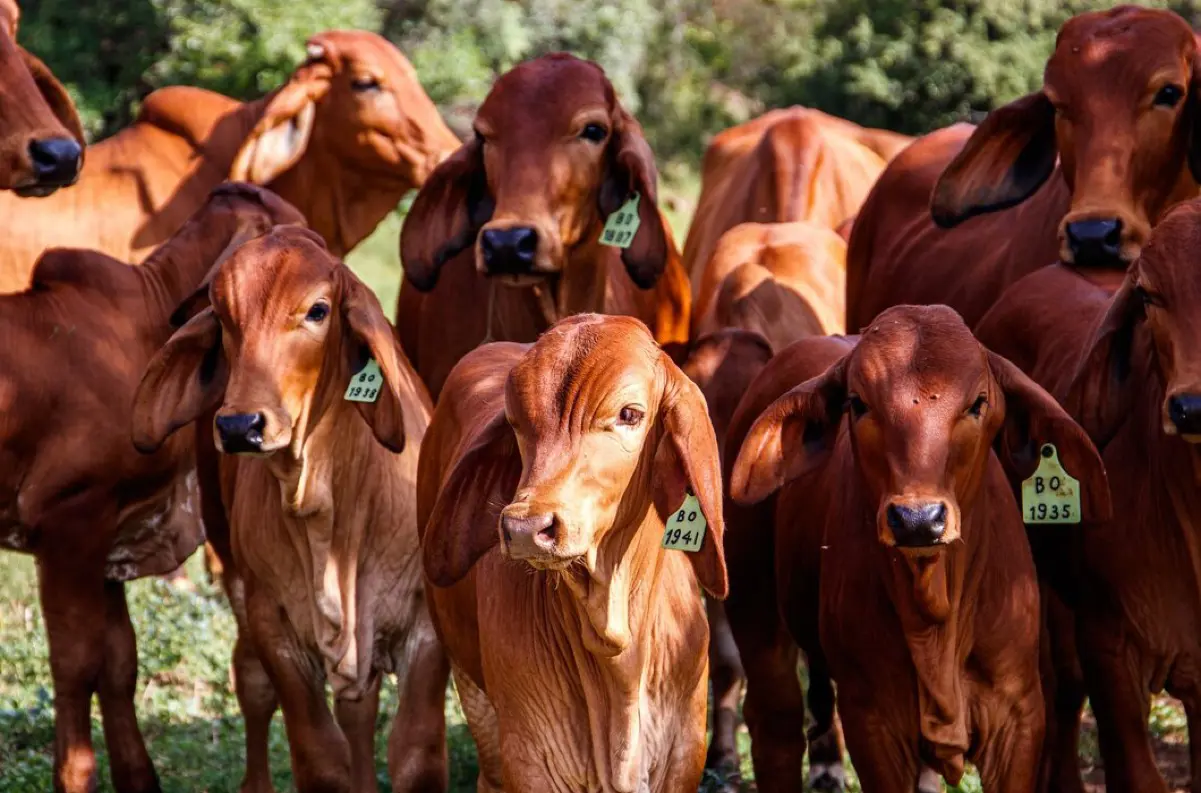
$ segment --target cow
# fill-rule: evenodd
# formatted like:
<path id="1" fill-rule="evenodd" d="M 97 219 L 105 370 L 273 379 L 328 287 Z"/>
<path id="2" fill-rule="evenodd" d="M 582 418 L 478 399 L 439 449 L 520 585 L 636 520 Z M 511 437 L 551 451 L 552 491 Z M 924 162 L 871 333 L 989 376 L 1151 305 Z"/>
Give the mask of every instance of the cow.
<path id="1" fill-rule="evenodd" d="M 420 185 L 436 164 L 459 145 L 418 83 L 413 68 L 399 51 L 378 35 L 361 31 L 329 31 L 308 39 L 306 60 L 284 85 L 259 100 L 242 103 L 203 89 L 185 86 L 163 88 L 148 96 L 135 123 L 91 148 L 77 186 L 40 202 L 23 202 L 0 196 L 0 214 L 8 219 L 8 232 L 0 246 L 0 293 L 27 288 L 33 263 L 47 246 L 69 246 L 99 250 L 123 261 L 138 262 L 170 235 L 194 212 L 214 186 L 228 178 L 266 185 L 297 207 L 338 256 L 365 238 L 409 190 Z"/>
<path id="2" fill-rule="evenodd" d="M 1201 200 L 1191 200 L 1174 207 L 1158 222 L 1129 271 L 1100 286 L 1061 265 L 1041 269 L 1012 285 L 982 320 L 978 332 L 999 349 L 1008 350 L 1032 378 L 1056 395 L 1096 442 L 1110 473 L 1114 507 L 1112 520 L 1074 532 L 1048 551 L 1048 571 L 1070 571 L 1050 581 L 1069 610 L 1068 635 L 1054 636 L 1059 654 L 1055 666 L 1064 695 L 1059 705 L 1062 734 L 1056 737 L 1051 790 L 1083 790 L 1073 753 L 1084 696 L 1071 670 L 1078 663 L 1096 720 L 1108 791 L 1166 792 L 1168 788 L 1156 767 L 1147 726 L 1151 693 L 1165 690 L 1182 700 L 1188 717 L 1192 787 L 1201 787 L 1201 674 L 1201 647 L 1195 627 L 1201 616 L 1194 528 L 1201 517 L 1196 482 L 1197 405 L 1201 404 L 1195 341 L 1198 337 L 1195 306 L 1201 298 L 1201 277 L 1195 265 L 1195 247 L 1201 240 Z"/>
<path id="3" fill-rule="evenodd" d="M 858 337 L 802 340 L 773 358 L 738 406 L 727 441 L 727 459 L 736 456 L 729 482 L 731 498 L 749 506 L 774 497 L 756 516 L 773 525 L 778 611 L 757 614 L 757 643 L 740 650 L 748 671 L 747 715 L 760 790 L 794 790 L 804 744 L 804 711 L 794 667 L 796 642 L 819 671 L 828 670 L 835 684 L 848 747 L 864 791 L 938 791 L 938 775 L 957 785 L 967 760 L 977 765 L 985 790 L 1033 793 L 1045 721 L 1039 673 L 1039 593 L 1034 563 L 1007 474 L 1031 477 L 1048 445 L 1080 484 L 1077 490 L 1084 519 L 1107 518 L 1110 505 L 1105 469 L 1090 439 L 1057 403 L 1014 365 L 981 345 L 954 311 L 944 306 L 900 306 L 885 311 Z M 828 696 L 817 723 L 828 723 L 834 701 Z"/>
<path id="4" fill-rule="evenodd" d="M 719 133 L 708 146 L 703 159 L 701 193 L 684 247 L 683 262 L 692 282 L 694 301 L 701 294 L 702 274 L 721 235 L 743 222 L 774 223 L 805 220 L 834 230 L 855 214 L 884 166 L 913 140 L 905 135 L 863 127 L 811 108 L 796 107 L 771 111 L 755 119 Z"/>
<path id="5" fill-rule="evenodd" d="M 688 337 L 690 290 L 670 230 L 657 206 L 657 173 L 652 152 L 637 121 L 623 108 L 599 65 L 557 52 L 519 65 L 498 79 L 475 116 L 474 138 L 438 167 L 418 193 L 402 229 L 400 248 L 405 277 L 396 313 L 401 344 L 436 400 L 453 364 L 484 340 L 530 342 L 559 318 L 582 312 L 632 315 L 647 323 L 661 343 L 685 342 Z"/>
<path id="6" fill-rule="evenodd" d="M 393 788 L 408 791 L 443 791 L 447 785 L 444 702 L 449 669 L 426 608 L 414 502 L 418 452 L 433 406 L 406 360 L 374 294 L 308 229 L 283 225 L 238 249 L 214 272 L 205 300 L 191 307 L 192 315 L 149 363 L 134 400 L 133 443 L 149 453 L 212 410 L 216 418 L 202 430 L 211 433 L 219 453 L 221 502 L 226 510 L 240 596 L 232 598 L 239 621 L 238 693 L 247 723 L 247 773 L 242 790 L 272 790 L 266 756 L 266 731 L 278 702 L 287 726 L 295 783 L 300 792 L 375 791 L 374 738 L 382 676 L 399 674 L 402 704 L 393 723 L 388 755 Z M 334 715 L 326 705 L 326 681 L 334 691 Z"/>
<path id="7" fill-rule="evenodd" d="M 203 540 L 196 502 L 195 462 L 189 433 L 182 433 L 152 455 L 138 455 L 130 441 L 130 408 L 141 371 L 171 334 L 170 317 L 180 302 L 195 290 L 216 260 L 244 241 L 280 222 L 303 222 L 297 211 L 270 194 L 248 185 L 219 186 L 205 205 L 140 267 L 131 267 L 95 251 L 49 250 L 37 265 L 38 289 L 0 299 L 0 460 L 0 547 L 33 555 L 37 561 L 39 592 L 48 640 L 56 712 L 54 790 L 64 793 L 94 791 L 96 762 L 91 741 L 90 702 L 98 694 L 115 789 L 122 793 L 160 790 L 135 717 L 136 647 L 124 593 L 124 581 L 175 570 Z"/>
<path id="8" fill-rule="evenodd" d="M 958 310 L 972 328 L 1007 287 L 1032 270 L 1062 260 L 1089 274 L 1124 269 L 1138 254 L 1152 227 L 1172 205 L 1197 195 L 1201 161 L 1201 140 L 1193 136 L 1201 93 L 1195 35 L 1182 18 L 1168 11 L 1122 6 L 1110 10 L 1081 14 L 1064 23 L 1044 73 L 1043 88 L 991 112 L 977 129 L 961 123 L 922 137 L 888 165 L 865 202 L 850 236 L 847 277 L 848 327 L 860 328 L 886 307 L 904 303 L 945 303 Z"/>
<path id="9" fill-rule="evenodd" d="M 580 314 L 559 321 L 531 346 L 497 341 L 465 355 L 449 376 L 424 443 L 417 479 L 424 562 L 434 620 L 450 656 L 457 689 L 480 752 L 480 791 L 696 791 L 705 754 L 708 630 L 699 587 L 720 599 L 728 591 L 722 549 L 722 489 L 716 440 L 699 390 L 656 344 L 649 329 L 635 318 Z"/>
<path id="10" fill-rule="evenodd" d="M 0 141 L 0 188 L 22 197 L 43 197 L 76 182 L 83 157 L 85 141 L 80 120 L 67 92 L 45 65 L 16 42 L 20 10 L 15 0 L 0 0 Z"/>

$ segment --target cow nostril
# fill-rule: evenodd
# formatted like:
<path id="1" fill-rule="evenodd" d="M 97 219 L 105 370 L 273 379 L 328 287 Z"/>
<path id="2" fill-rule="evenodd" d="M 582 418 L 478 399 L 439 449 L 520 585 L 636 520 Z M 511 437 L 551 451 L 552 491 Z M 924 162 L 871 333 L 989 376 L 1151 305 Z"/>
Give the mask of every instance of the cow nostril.
<path id="1" fill-rule="evenodd" d="M 519 257 L 524 260 L 532 260 L 536 254 L 538 242 L 537 232 L 531 228 L 520 228 L 514 230 L 515 243 L 514 247 Z"/>
<path id="2" fill-rule="evenodd" d="M 82 151 L 78 142 L 71 138 L 50 138 L 32 141 L 29 145 L 29 153 L 38 182 L 44 184 L 66 185 L 72 183 L 78 175 L 79 163 Z"/>
<path id="3" fill-rule="evenodd" d="M 927 506 L 922 510 L 923 516 L 927 522 L 933 525 L 944 525 L 947 512 L 945 505 L 940 503 Z"/>
<path id="4" fill-rule="evenodd" d="M 886 510 L 886 517 L 889 528 L 895 532 L 905 529 L 904 522 L 901 512 L 895 504 L 889 504 Z"/>

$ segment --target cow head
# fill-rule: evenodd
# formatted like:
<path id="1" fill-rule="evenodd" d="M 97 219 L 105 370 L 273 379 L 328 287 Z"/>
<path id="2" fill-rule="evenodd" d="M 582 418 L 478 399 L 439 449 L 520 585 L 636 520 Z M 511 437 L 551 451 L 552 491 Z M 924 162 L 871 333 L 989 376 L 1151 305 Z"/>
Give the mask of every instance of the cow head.
<path id="1" fill-rule="evenodd" d="M 637 193 L 640 227 L 622 257 L 627 271 L 638 287 L 650 288 L 665 268 L 669 251 L 667 232 L 657 209 L 657 174 L 652 153 L 637 122 L 618 102 L 612 86 L 598 65 L 564 54 L 553 54 L 522 64 L 500 77 L 481 106 L 474 123 L 475 138 L 442 164 L 418 194 L 402 232 L 401 253 L 406 275 L 419 290 L 433 289 L 443 263 L 473 245 L 478 272 L 519 286 L 564 273 L 572 260 L 596 251 L 606 219 Z"/>
<path id="2" fill-rule="evenodd" d="M 82 164 L 84 137 L 79 118 L 66 91 L 44 64 L 16 43 L 19 10 L 14 0 L 0 0 L 0 189 L 13 189 L 20 197 L 45 196 L 76 181 Z"/>
<path id="3" fill-rule="evenodd" d="M 424 92 L 410 63 L 397 49 L 380 36 L 364 31 L 330 31 L 311 37 L 307 43 L 307 59 L 271 98 L 263 115 L 243 145 L 231 170 L 231 178 L 265 185 L 297 164 L 306 154 L 328 158 L 328 164 L 320 167 L 331 173 L 343 169 L 374 179 L 390 178 L 408 188 L 420 185 L 438 164 L 460 144 L 442 120 L 430 98 Z"/>
<path id="4" fill-rule="evenodd" d="M 1061 259 L 1085 267 L 1124 267 L 1136 258 L 1152 227 L 1172 204 L 1197 194 L 1201 165 L 1201 74 L 1194 35 L 1185 21 L 1171 12 L 1124 6 L 1107 11 L 1082 14 L 1065 23 L 1045 71 L 1043 89 L 992 112 L 942 174 L 932 196 L 932 216 L 939 225 L 949 228 L 975 215 L 1015 206 L 1033 194 L 1053 172 L 1057 156 L 1072 196 L 1070 209 L 1060 224 Z"/>
<path id="5" fill-rule="evenodd" d="M 666 519 L 683 502 L 688 488 L 695 494 L 709 526 L 700 551 L 688 554 L 704 588 L 723 598 L 727 587 L 722 541 L 723 529 L 721 482 L 717 443 L 701 392 L 657 346 L 646 327 L 633 318 L 581 314 L 563 320 L 546 332 L 513 367 L 506 382 L 504 412 L 495 416 L 474 447 L 457 461 L 442 489 L 430 519 L 425 544 L 426 570 L 434 584 L 448 586 L 464 576 L 478 557 L 498 542 L 508 556 L 543 570 L 570 571 L 577 566 L 591 576 L 625 553 L 650 508 Z M 509 477 L 497 472 L 506 467 L 512 471 Z M 509 487 L 489 487 L 509 480 Z"/>
<path id="6" fill-rule="evenodd" d="M 214 430 L 218 450 L 267 456 L 285 449 L 299 459 L 305 442 L 342 399 L 352 377 L 374 358 L 384 379 L 377 401 L 353 403 L 381 444 L 397 452 L 405 446 L 401 393 L 408 386 L 402 356 L 376 297 L 346 266 L 329 254 L 318 234 L 298 226 L 278 226 L 267 234 L 241 246 L 216 269 L 209 287 L 210 306 L 198 312 L 174 335 L 148 366 L 137 396 L 135 443 L 151 450 L 172 429 L 191 422 L 217 406 Z"/>
<path id="7" fill-rule="evenodd" d="M 921 307 L 901 306 L 884 311 L 863 334 L 855 348 L 823 374 L 796 387 L 774 402 L 751 427 L 734 468 L 730 492 L 738 501 L 756 501 L 825 460 L 834 445 L 845 415 L 855 462 L 870 503 L 877 505 L 876 530 L 881 544 L 902 549 L 910 560 L 926 557 L 960 538 L 969 522 L 964 520 L 979 492 L 991 451 L 995 447 L 1008 467 L 1024 478 L 1034 473 L 1042 443 L 1055 443 L 1065 467 L 1083 482 L 1085 517 L 1103 516 L 1108 509 L 1108 489 L 1102 464 L 1092 442 L 1055 400 L 1008 361 L 983 349 L 955 312 L 944 306 Z"/>

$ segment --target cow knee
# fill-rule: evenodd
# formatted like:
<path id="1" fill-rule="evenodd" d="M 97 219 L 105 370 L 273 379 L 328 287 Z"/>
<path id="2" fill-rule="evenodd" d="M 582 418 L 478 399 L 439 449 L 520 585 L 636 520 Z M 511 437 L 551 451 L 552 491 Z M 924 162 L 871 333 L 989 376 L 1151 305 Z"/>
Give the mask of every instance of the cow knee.
<path id="1" fill-rule="evenodd" d="M 89 746 L 86 750 L 68 750 L 61 759 L 55 775 L 55 793 L 90 793 L 96 789 L 96 777 L 97 765 L 94 753 Z"/>

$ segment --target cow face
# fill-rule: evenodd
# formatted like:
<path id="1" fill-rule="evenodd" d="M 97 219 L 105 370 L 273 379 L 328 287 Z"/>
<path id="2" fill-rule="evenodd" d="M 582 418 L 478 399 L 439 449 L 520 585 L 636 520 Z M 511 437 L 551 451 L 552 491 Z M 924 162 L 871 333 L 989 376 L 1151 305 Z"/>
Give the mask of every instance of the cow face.
<path id="1" fill-rule="evenodd" d="M 1043 89 L 992 112 L 945 171 L 934 191 L 932 210 L 935 221 L 948 228 L 974 215 L 1010 207 L 1028 198 L 1052 173 L 1057 156 L 1072 196 L 1070 208 L 1059 226 L 1062 260 L 1086 267 L 1123 267 L 1134 260 L 1163 213 L 1176 202 L 1196 195 L 1201 149 L 1197 136 L 1201 84 L 1195 39 L 1187 23 L 1170 12 L 1123 6 L 1109 11 L 1083 14 L 1065 23 L 1045 71 Z"/>
<path id="2" fill-rule="evenodd" d="M 78 116 L 66 91 L 43 63 L 16 43 L 19 12 L 14 0 L 0 0 L 0 140 L 0 189 L 11 189 L 23 197 L 49 195 L 59 188 L 73 184 L 78 177 L 82 163 L 84 136 Z"/>
<path id="3" fill-rule="evenodd" d="M 577 565 L 590 574 L 614 560 L 597 558 L 604 554 L 623 554 L 633 539 L 627 532 L 642 525 L 648 509 L 658 509 L 665 518 L 683 503 L 687 490 L 694 492 L 709 526 L 701 550 L 689 556 L 704 587 L 724 597 L 726 582 L 722 545 L 721 478 L 716 440 L 700 391 L 657 346 L 646 327 L 632 318 L 577 315 L 555 325 L 513 366 L 506 383 L 504 416 L 497 416 L 476 448 L 459 460 L 442 490 L 430 521 L 431 548 L 426 551 L 427 571 L 436 584 L 446 585 L 458 579 L 482 551 L 499 542 L 507 555 L 540 570 L 568 571 Z M 515 491 L 477 492 L 479 483 L 502 479 L 488 472 L 497 464 L 519 468 Z M 498 522 L 489 525 L 478 517 L 494 503 L 499 507 Z M 476 548 L 466 559 L 458 548 Z M 462 529 L 443 526 L 460 520 Z"/>
<path id="4" fill-rule="evenodd" d="M 510 285 L 526 285 L 566 274 L 576 262 L 594 259 L 606 219 L 637 193 L 640 227 L 621 256 L 631 278 L 643 289 L 653 285 L 667 264 L 668 246 L 666 231 L 656 207 L 657 175 L 652 154 L 637 122 L 618 103 L 611 85 L 598 65 L 559 53 L 525 63 L 500 77 L 480 108 L 474 126 L 476 138 L 441 166 L 417 197 L 402 234 L 402 258 L 408 278 L 421 290 L 433 289 L 441 264 L 459 252 L 474 245 L 476 270 Z"/>
<path id="5" fill-rule="evenodd" d="M 298 162 L 307 153 L 332 159 L 329 169 L 345 169 L 375 180 L 390 175 L 406 186 L 420 186 L 436 165 L 459 146 L 459 140 L 448 129 L 418 81 L 413 67 L 397 49 L 379 36 L 363 31 L 330 31 L 310 38 L 307 44 L 308 59 L 272 97 L 263 116 L 244 144 L 232 168 L 232 178 L 266 185 Z"/>

